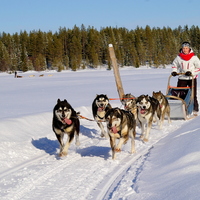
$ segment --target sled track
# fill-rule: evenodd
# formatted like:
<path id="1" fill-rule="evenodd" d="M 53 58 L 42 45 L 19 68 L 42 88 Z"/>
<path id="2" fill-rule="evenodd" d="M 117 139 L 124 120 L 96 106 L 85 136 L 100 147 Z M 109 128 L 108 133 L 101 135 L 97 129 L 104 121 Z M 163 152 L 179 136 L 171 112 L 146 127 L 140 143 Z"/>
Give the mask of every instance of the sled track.
<path id="1" fill-rule="evenodd" d="M 27 167 L 31 165 L 35 162 L 42 160 L 50 156 L 48 155 L 44 154 L 46 155 L 42 155 L 34 158 L 28 161 L 22 163 L 15 166 L 10 169 L 7 169 L 7 170 L 0 173 L 0 179 L 1 179 L 21 169 Z"/>
<path id="2" fill-rule="evenodd" d="M 21 172 L 22 174 L 25 167 L 26 168 L 25 172 L 31 170 L 33 171 L 33 177 L 30 181 L 28 175 L 24 181 L 13 188 L 11 186 L 8 191 L 4 192 L 5 196 L 0 199 L 8 200 L 6 199 L 15 200 L 22 199 L 24 196 L 36 187 L 47 180 L 50 179 L 57 174 L 61 173 L 65 168 L 67 166 L 81 159 L 80 154 L 75 153 L 71 156 L 67 157 L 67 159 L 59 160 L 55 160 L 55 152 L 52 152 L 52 156 L 48 154 L 41 155 L 30 160 L 20 164 L 16 166 L 11 169 L 5 171 L 0 174 L 0 183 L 10 180 L 13 175 L 16 180 L 19 176 Z M 128 154 L 122 159 L 120 161 L 111 172 L 106 175 L 106 177 L 93 188 L 86 197 L 87 200 L 92 199 L 102 200 L 102 199 L 106 200 L 111 198 L 110 195 L 115 189 L 119 184 L 121 179 L 128 169 L 134 164 L 143 156 L 150 152 L 150 150 L 159 140 L 163 138 L 171 132 L 167 131 L 168 132 L 158 138 L 154 141 L 150 141 L 143 146 L 136 148 L 137 153 L 133 154 Z M 94 146 L 98 144 L 101 140 L 100 138 L 92 138 L 93 144 Z M 88 138 L 86 138 L 81 141 L 81 145 L 86 145 L 87 147 L 88 142 Z M 33 170 L 38 163 L 40 166 L 40 170 L 34 172 Z M 42 160 L 46 164 L 41 165 Z M 137 173 L 134 177 L 137 178 Z"/>
<path id="3" fill-rule="evenodd" d="M 12 168 L 5 171 L 0 174 L 0 183 L 4 180 L 10 180 L 12 176 L 16 177 L 25 169 L 28 171 L 32 167 L 38 163 L 42 161 L 46 161 L 48 166 L 49 165 L 50 165 L 50 169 L 48 170 L 44 165 L 43 169 L 34 173 L 34 178 L 32 181 L 27 179 L 23 184 L 24 185 L 19 185 L 18 187 L 9 189 L 9 192 L 4 196 L 0 198 L 3 200 L 9 200 L 7 199 L 13 200 L 17 200 L 21 199 L 29 192 L 35 187 L 45 181 L 58 174 L 67 166 L 77 161 L 81 158 L 79 154 L 74 153 L 73 155 L 69 156 L 66 158 L 58 160 L 53 159 L 51 158 L 55 156 L 55 152 L 51 152 L 52 156 L 48 154 L 44 154 L 31 159 L 31 160 L 22 163 L 17 165 Z M 99 142 L 99 139 L 94 140 L 96 146 Z M 87 142 L 87 138 L 81 141 L 82 145 L 86 140 Z M 42 176 L 40 175 L 43 174 Z"/>
<path id="4" fill-rule="evenodd" d="M 115 167 L 114 172 L 113 174 L 113 172 L 107 175 L 101 183 L 95 188 L 93 190 L 89 196 L 95 196 L 95 198 L 96 200 L 100 200 L 104 199 L 105 200 L 110 199 L 110 195 L 113 191 L 114 189 L 119 183 L 121 179 L 121 178 L 126 172 L 131 165 L 132 164 L 138 160 L 141 157 L 148 153 L 151 148 L 152 148 L 154 144 L 152 144 L 149 148 L 145 149 L 134 155 L 129 155 L 127 156 L 122 160 L 119 162 L 122 163 Z M 86 199 L 90 199 L 90 197 L 89 197 Z"/>
<path id="5" fill-rule="evenodd" d="M 23 184 L 23 187 L 13 188 L 13 189 L 8 195 L 3 198 L 13 200 L 15 200 L 22 199 L 24 195 L 25 196 L 27 192 L 31 191 L 36 185 L 40 184 L 50 178 L 59 173 L 70 163 L 77 161 L 77 160 L 81 158 L 78 156 L 73 156 L 59 163 L 59 165 L 54 164 L 54 166 L 53 167 L 51 163 L 51 170 L 42 169 L 43 173 L 42 177 L 41 175 L 41 171 L 39 172 L 40 176 L 38 177 L 36 172 L 35 177 L 35 179 L 30 182 L 30 180 L 25 181 Z M 33 165 L 33 163 L 46 157 L 48 156 L 42 156 L 42 157 L 35 160 L 31 162 L 30 160 L 29 164 L 25 165 L 27 167 Z M 20 168 L 24 167 L 24 165 L 22 166 L 21 164 Z M 24 186 L 25 184 L 26 186 L 25 188 Z"/>
<path id="6" fill-rule="evenodd" d="M 49 157 L 49 153 L 51 155 L 56 155 L 56 152 L 52 151 L 53 152 L 49 152 L 47 155 L 46 153 L 42 155 L 38 156 L 35 157 L 30 160 L 23 162 L 11 168 L 4 171 L 0 172 L 0 179 L 1 179 L 12 174 L 17 171 L 21 169 L 26 167 L 26 168 L 32 165 L 32 164 L 41 160 L 44 160 Z M 88 140 L 86 139 L 85 139 L 80 142 L 83 143 L 84 143 L 84 141 Z M 95 144 L 98 144 L 99 142 L 99 140 L 97 140 Z"/>
<path id="7" fill-rule="evenodd" d="M 165 134 L 155 141 L 149 141 L 148 143 L 144 143 L 148 146 L 144 147 L 142 147 L 138 149 L 136 147 L 136 153 L 127 155 L 124 159 L 120 160 L 120 164 L 115 167 L 112 172 L 109 173 L 103 180 L 103 181 L 98 184 L 91 192 L 86 199 L 88 200 L 94 198 L 94 196 L 96 200 L 107 200 L 111 199 L 110 194 L 112 194 L 115 190 L 119 184 L 123 176 L 131 166 L 136 163 L 136 161 L 140 159 L 141 157 L 146 156 L 154 146 L 154 145 L 169 134 L 171 132 L 167 132 L 169 133 Z M 136 179 L 138 175 L 136 174 L 135 173 L 135 178 L 132 179 Z"/>

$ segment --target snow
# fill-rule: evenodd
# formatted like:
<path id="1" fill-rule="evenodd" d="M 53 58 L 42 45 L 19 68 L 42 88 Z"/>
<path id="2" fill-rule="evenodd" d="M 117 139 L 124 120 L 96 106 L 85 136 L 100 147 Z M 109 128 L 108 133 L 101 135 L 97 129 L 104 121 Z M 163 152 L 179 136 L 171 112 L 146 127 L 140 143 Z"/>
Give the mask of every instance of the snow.
<path id="1" fill-rule="evenodd" d="M 195 200 L 200 199 L 199 187 L 200 181 L 200 135 L 199 116 L 189 121 L 179 120 L 173 120 L 169 125 L 166 119 L 161 130 L 154 123 L 150 133 L 150 139 L 148 143 L 143 143 L 139 138 L 141 131 L 137 126 L 136 145 L 136 154 L 130 154 L 130 140 L 123 147 L 122 152 L 118 153 L 115 162 L 111 158 L 111 152 L 109 141 L 100 137 L 100 130 L 95 122 L 80 118 L 80 146 L 76 147 L 73 141 L 70 147 L 68 156 L 62 158 L 58 158 L 59 146 L 52 128 L 52 111 L 58 99 L 67 99 L 70 104 L 85 117 L 92 119 L 92 113 L 91 106 L 96 94 L 107 94 L 109 98 L 117 98 L 118 95 L 112 70 L 107 70 L 103 67 L 97 69 L 58 72 L 52 71 L 18 73 L 24 78 L 14 78 L 14 74 L 0 73 L 0 101 L 1 105 L 0 124 L 0 198 L 7 200 L 33 200 L 37 199 L 48 200 L 52 199 L 67 200 L 92 200 L 96 199 L 125 200 L 186 200 L 190 199 Z M 120 72 L 125 93 L 130 93 L 136 96 L 143 94 L 152 95 L 153 91 L 161 91 L 165 94 L 169 75 L 171 71 L 170 66 L 165 69 L 157 69 L 142 67 L 137 69 L 130 67 L 121 68 Z M 109 101 L 113 107 L 117 106 L 123 108 L 119 100 Z M 45 76 L 40 77 L 41 73 Z M 174 77 L 172 81 L 176 82 Z"/>

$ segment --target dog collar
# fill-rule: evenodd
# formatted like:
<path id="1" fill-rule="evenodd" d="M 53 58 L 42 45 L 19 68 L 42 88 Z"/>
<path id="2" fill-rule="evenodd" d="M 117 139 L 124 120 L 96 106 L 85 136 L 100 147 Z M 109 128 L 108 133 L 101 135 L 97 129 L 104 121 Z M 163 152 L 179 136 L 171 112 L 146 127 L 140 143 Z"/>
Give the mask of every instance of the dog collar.
<path id="1" fill-rule="evenodd" d="M 103 118 L 98 115 L 95 116 L 101 119 L 99 120 L 104 120 L 104 116 Z"/>

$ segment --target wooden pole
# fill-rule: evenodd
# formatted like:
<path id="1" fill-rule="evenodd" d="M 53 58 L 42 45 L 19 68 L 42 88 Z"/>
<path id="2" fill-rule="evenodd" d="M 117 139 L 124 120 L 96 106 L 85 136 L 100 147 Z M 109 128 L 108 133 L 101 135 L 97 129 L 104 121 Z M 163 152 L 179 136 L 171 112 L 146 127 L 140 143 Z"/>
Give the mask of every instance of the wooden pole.
<path id="1" fill-rule="evenodd" d="M 124 94 L 124 92 L 121 79 L 118 66 L 117 63 L 117 62 L 113 46 L 112 44 L 109 44 L 109 52 L 111 60 L 111 61 L 113 68 L 114 75 L 117 88 L 117 90 L 120 98 L 121 100 Z"/>

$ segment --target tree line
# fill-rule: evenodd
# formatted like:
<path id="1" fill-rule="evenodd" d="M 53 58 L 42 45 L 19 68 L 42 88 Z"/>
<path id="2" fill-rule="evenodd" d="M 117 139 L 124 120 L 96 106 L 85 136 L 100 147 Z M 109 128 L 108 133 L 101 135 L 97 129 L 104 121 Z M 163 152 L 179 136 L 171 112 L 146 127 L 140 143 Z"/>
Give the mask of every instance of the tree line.
<path id="1" fill-rule="evenodd" d="M 133 30 L 129 30 L 125 28 L 109 27 L 101 28 L 99 31 L 93 27 L 86 28 L 83 24 L 80 28 L 75 25 L 72 29 L 61 28 L 55 33 L 50 32 L 35 31 L 35 30 L 28 33 L 25 31 L 13 34 L 5 33 L 6 32 L 0 33 L 0 71 L 15 71 L 19 70 L 24 71 L 33 70 L 40 71 L 48 69 L 55 69 L 59 71 L 66 69 L 70 69 L 75 71 L 78 69 L 83 69 L 87 67 L 95 68 L 100 65 L 107 65 L 109 69 L 111 65 L 109 56 L 108 47 L 109 44 L 113 44 L 117 60 L 119 66 L 128 66 L 139 67 L 142 65 L 147 65 L 157 67 L 166 65 L 171 63 L 179 51 L 182 42 L 189 41 L 191 44 L 195 53 L 200 57 L 200 30 L 198 26 L 191 26 L 191 29 L 186 26 L 182 27 L 180 26 L 174 29 L 169 27 L 157 28 L 151 28 L 147 25 L 145 28 L 137 27 Z"/>

